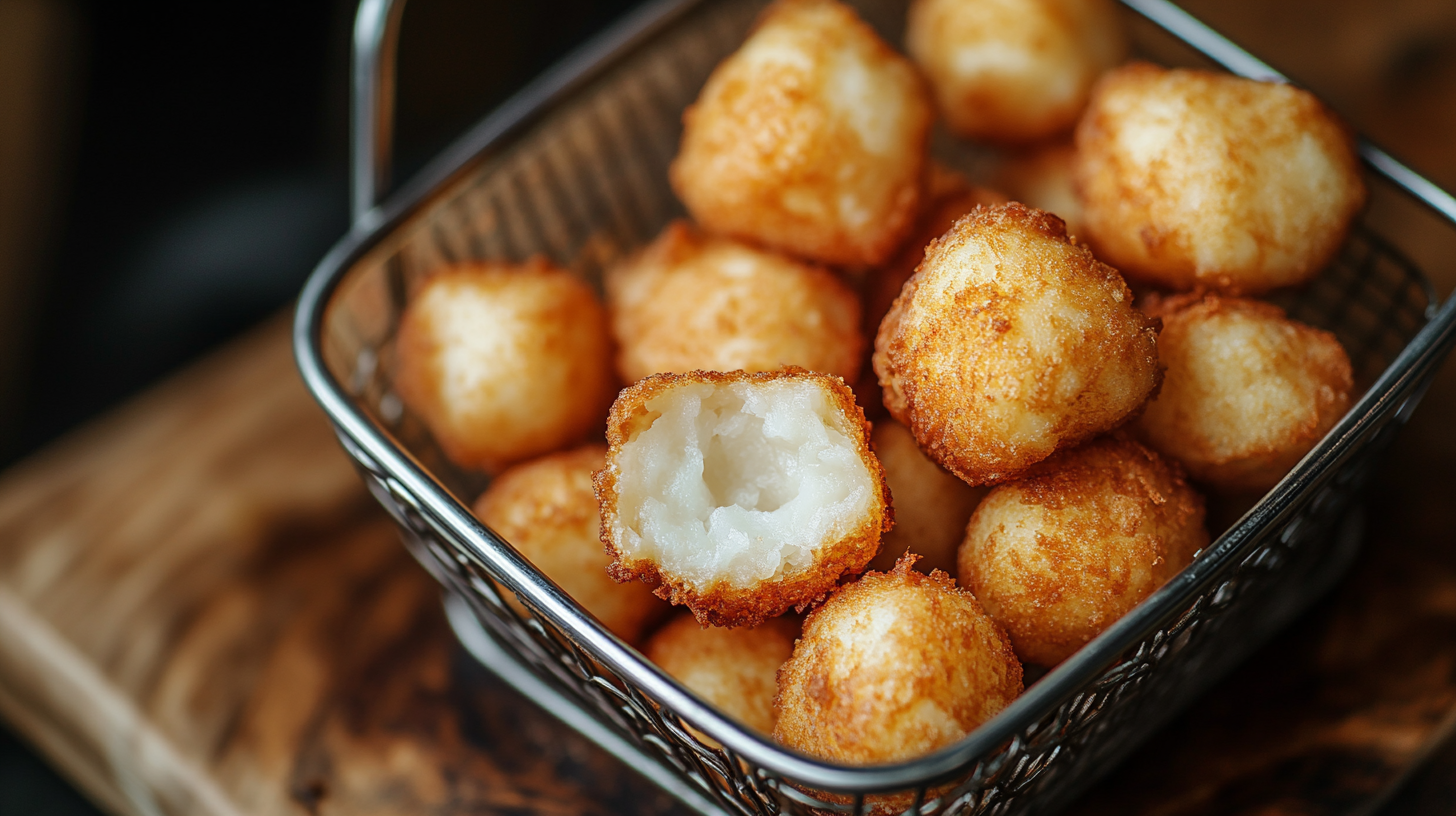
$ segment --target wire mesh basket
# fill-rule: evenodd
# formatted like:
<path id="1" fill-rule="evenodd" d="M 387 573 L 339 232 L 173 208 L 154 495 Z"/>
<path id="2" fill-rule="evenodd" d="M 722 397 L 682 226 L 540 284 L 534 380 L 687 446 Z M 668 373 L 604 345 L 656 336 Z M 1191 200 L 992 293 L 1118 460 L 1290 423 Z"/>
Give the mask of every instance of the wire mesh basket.
<path id="1" fill-rule="evenodd" d="M 373 206 L 387 155 L 388 71 L 399 7 L 384 0 L 364 0 L 356 33 L 356 226 L 313 273 L 299 304 L 294 338 L 300 368 L 370 489 L 398 522 L 408 548 L 448 590 L 450 615 L 467 646 L 492 660 L 503 676 L 699 810 L 736 813 L 885 812 L 1000 814 L 1045 812 L 1065 803 L 1332 584 L 1353 556 L 1359 540 L 1347 516 L 1375 458 L 1410 414 L 1456 334 L 1456 297 L 1440 306 L 1421 272 L 1374 229 L 1359 224 L 1333 265 L 1308 287 L 1283 297 L 1293 317 L 1335 332 L 1350 353 L 1364 397 L 1285 479 L 1198 556 L 1191 566 L 964 740 L 932 755 L 891 766 L 836 766 L 795 753 L 719 714 L 610 633 L 466 509 L 487 481 L 450 463 L 392 391 L 393 334 L 408 298 L 433 271 L 456 261 L 547 256 L 599 286 L 602 268 L 644 244 L 681 211 L 667 184 L 666 168 L 677 148 L 681 115 L 717 62 L 740 44 L 764 0 L 660 0 L 637 10 L 486 119 L 381 207 Z M 1128 0 L 1143 19 L 1133 30 L 1138 49 L 1163 59 L 1212 62 L 1260 79 L 1278 75 L 1168 3 Z M 1456 200 L 1363 142 L 1371 184 L 1434 207 L 1447 227 L 1456 225 Z M 851 4 L 891 42 L 899 42 L 905 7 L 894 0 L 859 0 Z M 937 157 L 953 166 L 974 167 L 977 155 L 944 138 L 936 140 Z"/>

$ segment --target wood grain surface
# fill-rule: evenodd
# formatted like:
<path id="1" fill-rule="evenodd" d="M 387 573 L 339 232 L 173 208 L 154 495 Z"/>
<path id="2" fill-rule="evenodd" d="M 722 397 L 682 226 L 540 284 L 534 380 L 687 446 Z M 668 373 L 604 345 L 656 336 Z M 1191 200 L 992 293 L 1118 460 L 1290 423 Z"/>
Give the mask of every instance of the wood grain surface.
<path id="1" fill-rule="evenodd" d="M 280 319 L 0 477 L 0 714 L 102 806 L 118 814 L 650 813 L 678 810 L 666 796 L 471 664 L 446 629 L 434 584 L 404 553 L 386 516 L 368 498 L 294 370 Z M 1370 532 L 1358 563 L 1335 592 L 1140 751 L 1071 810 L 1083 814 L 1358 814 L 1377 808 L 1412 773 L 1412 783 L 1391 806 L 1429 814 L 1456 811 L 1456 752 L 1442 740 L 1456 725 L 1456 446 L 1456 365 L 1448 364 L 1368 493 Z M 1190 8 L 1333 100 L 1351 119 L 1451 189 L 1456 183 L 1456 4 L 1437 0 L 1230 3 L 1198 0 Z M 1456 255 L 1414 220 L 1399 225 L 1444 294 L 1456 283 Z"/>
<path id="2" fill-rule="evenodd" d="M 130 814 L 448 813 L 511 812 L 568 813 L 656 812 L 672 805 L 663 794 L 473 665 L 455 644 L 440 611 L 437 586 L 405 553 L 387 516 L 369 498 L 293 369 L 285 323 L 280 320 L 0 480 L 0 713 L 108 811 Z"/>

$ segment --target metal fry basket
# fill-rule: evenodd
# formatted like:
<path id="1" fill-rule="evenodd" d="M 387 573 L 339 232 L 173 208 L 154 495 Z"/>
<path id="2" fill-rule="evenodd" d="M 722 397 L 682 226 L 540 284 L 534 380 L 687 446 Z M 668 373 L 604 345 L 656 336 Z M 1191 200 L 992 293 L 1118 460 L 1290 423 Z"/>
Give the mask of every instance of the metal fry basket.
<path id="1" fill-rule="evenodd" d="M 1367 143 L 1361 144 L 1376 202 L 1330 269 L 1282 302 L 1296 318 L 1334 331 L 1350 353 L 1363 394 L 1351 411 L 1285 479 L 1197 557 L 1191 566 L 964 740 L 929 756 L 895 765 L 849 768 L 789 751 L 721 715 L 606 630 L 467 510 L 487 480 L 452 466 L 392 392 L 393 337 L 400 313 L 422 280 L 445 264 L 471 259 L 521 260 L 541 253 L 597 284 L 603 267 L 649 241 L 681 209 L 668 187 L 666 168 L 677 148 L 681 116 L 716 63 L 740 44 L 764 0 L 658 0 L 642 6 L 490 115 L 381 206 L 374 200 L 387 179 L 393 52 L 401 2 L 363 0 L 355 32 L 355 226 L 314 271 L 298 304 L 294 339 L 300 369 L 372 492 L 397 521 L 409 550 L 448 590 L 447 610 L 463 642 L 507 680 L 699 811 L 732 813 L 881 812 L 996 814 L 1046 813 L 1067 802 L 1334 582 L 1355 553 L 1359 535 L 1347 512 L 1379 453 L 1410 414 L 1456 335 L 1456 297 L 1441 304 L 1419 270 L 1369 225 L 1382 200 L 1425 203 L 1447 228 L 1456 229 L 1456 200 Z M 1279 78 L 1278 74 L 1164 0 L 1127 0 L 1136 49 L 1163 60 L 1219 65 L 1247 77 Z M 852 5 L 893 44 L 899 42 L 906 7 L 896 0 L 855 0 Z M 975 165 L 976 155 L 941 137 L 936 155 L 954 166 Z M 513 593 L 526 612 L 504 602 L 503 593 Z"/>

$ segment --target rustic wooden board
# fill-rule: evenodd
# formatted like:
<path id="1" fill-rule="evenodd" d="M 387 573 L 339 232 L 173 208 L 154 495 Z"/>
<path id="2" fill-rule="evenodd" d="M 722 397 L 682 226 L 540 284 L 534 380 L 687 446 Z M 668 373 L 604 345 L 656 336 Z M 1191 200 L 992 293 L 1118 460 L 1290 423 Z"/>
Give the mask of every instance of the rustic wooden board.
<path id="1" fill-rule="evenodd" d="M 405 553 L 387 516 L 369 499 L 293 369 L 285 326 L 281 320 L 0 479 L 0 713 L 107 810 L 130 814 L 476 813 L 504 811 L 554 813 L 657 812 L 673 806 L 666 796 L 471 664 L 444 623 L 435 584 Z"/>

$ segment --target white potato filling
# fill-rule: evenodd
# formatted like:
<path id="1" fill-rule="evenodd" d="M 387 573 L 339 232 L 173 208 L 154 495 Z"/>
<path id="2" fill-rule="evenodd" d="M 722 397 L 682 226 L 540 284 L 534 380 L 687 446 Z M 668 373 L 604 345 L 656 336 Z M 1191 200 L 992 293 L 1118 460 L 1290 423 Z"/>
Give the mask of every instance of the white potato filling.
<path id="1" fill-rule="evenodd" d="M 619 524 L 618 548 L 628 560 L 651 560 L 666 572 L 702 591 L 721 581 L 742 589 L 809 569 L 819 548 L 837 541 L 867 522 L 877 488 L 852 439 L 841 431 L 840 409 L 817 384 L 802 381 L 699 383 L 679 386 L 644 403 L 656 417 L 636 438 L 621 447 L 617 459 Z"/>

